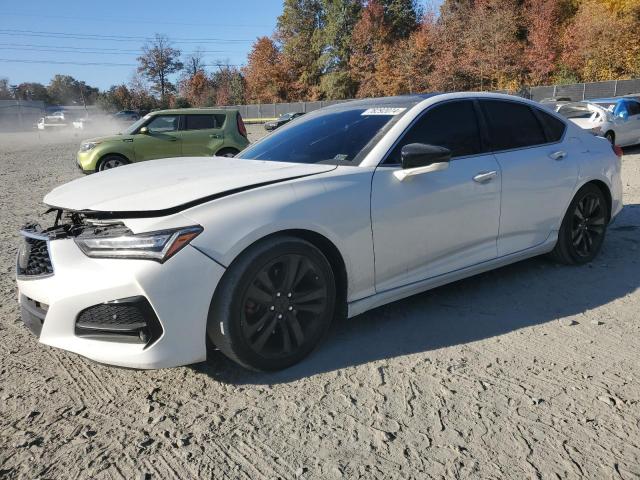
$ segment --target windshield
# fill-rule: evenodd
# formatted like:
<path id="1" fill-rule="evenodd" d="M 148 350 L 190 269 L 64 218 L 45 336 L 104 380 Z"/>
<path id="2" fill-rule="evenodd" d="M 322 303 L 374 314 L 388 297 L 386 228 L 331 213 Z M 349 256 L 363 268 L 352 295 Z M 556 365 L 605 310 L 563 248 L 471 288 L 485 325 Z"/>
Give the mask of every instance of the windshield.
<path id="1" fill-rule="evenodd" d="M 610 112 L 613 112 L 616 106 L 616 102 L 591 102 L 598 106 Z"/>
<path id="2" fill-rule="evenodd" d="M 274 132 L 259 142 L 242 151 L 236 158 L 301 163 L 320 163 L 350 165 L 358 165 L 364 155 L 359 155 L 374 138 L 388 129 L 405 113 L 405 108 L 355 108 L 351 109 L 319 111 L 308 114 Z"/>
<path id="3" fill-rule="evenodd" d="M 131 135 L 133 134 L 149 119 L 150 115 L 145 115 L 145 116 L 139 119 L 135 122 L 123 130 L 123 134 L 127 135 Z"/>

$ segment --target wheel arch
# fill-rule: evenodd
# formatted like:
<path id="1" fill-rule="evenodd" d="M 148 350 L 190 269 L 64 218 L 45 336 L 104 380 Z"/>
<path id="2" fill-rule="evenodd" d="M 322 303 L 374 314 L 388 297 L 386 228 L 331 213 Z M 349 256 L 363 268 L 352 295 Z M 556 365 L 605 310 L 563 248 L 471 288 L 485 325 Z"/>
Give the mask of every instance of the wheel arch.
<path id="1" fill-rule="evenodd" d="M 247 245 L 235 256 L 231 264 L 241 257 L 245 252 L 258 243 L 276 237 L 295 237 L 310 243 L 320 250 L 327 259 L 331 267 L 335 277 L 336 283 L 336 318 L 346 318 L 347 312 L 348 277 L 346 264 L 343 255 L 335 244 L 329 238 L 315 231 L 307 229 L 285 229 L 270 233 L 259 238 Z"/>
<path id="2" fill-rule="evenodd" d="M 240 150 L 236 148 L 228 146 L 224 146 L 216 151 L 214 155 L 215 156 L 217 156 L 223 152 L 228 151 L 230 152 L 233 151 L 235 155 L 236 154 L 240 152 Z"/>

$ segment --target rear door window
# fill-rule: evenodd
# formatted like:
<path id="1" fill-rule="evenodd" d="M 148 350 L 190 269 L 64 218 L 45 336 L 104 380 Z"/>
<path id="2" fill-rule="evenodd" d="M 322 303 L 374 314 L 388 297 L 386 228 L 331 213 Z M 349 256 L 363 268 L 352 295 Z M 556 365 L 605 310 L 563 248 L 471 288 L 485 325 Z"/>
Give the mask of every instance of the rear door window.
<path id="1" fill-rule="evenodd" d="M 547 143 L 542 126 L 528 105 L 520 103 L 498 100 L 480 100 L 480 104 L 488 125 L 489 145 L 492 151 L 497 151 L 529 147 Z"/>
<path id="2" fill-rule="evenodd" d="M 475 111 L 472 101 L 465 100 L 463 101 L 455 101 L 438 104 L 428 109 L 422 116 L 404 135 L 401 140 L 392 151 L 385 163 L 401 163 L 401 151 L 403 146 L 413 143 L 427 144 L 444 147 L 450 149 L 452 153 L 452 158 L 470 155 L 481 154 L 481 148 L 479 128 Z"/>
<path id="3" fill-rule="evenodd" d="M 216 123 L 215 119 L 213 115 L 203 115 L 189 114 L 185 116 L 185 130 L 197 130 L 212 129 L 216 128 Z"/>

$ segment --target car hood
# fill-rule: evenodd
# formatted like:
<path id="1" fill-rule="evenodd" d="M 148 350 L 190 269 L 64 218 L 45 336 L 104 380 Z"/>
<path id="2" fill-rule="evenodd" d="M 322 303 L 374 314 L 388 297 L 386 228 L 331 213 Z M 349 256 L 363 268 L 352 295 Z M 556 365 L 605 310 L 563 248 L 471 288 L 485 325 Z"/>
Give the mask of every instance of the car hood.
<path id="1" fill-rule="evenodd" d="M 48 206 L 77 211 L 89 211 L 131 214 L 145 212 L 154 216 L 166 215 L 230 194 L 279 182 L 335 170 L 336 165 L 290 163 L 217 157 L 180 157 L 131 164 L 75 180 L 56 188 L 44 197 L 44 201 Z"/>
<path id="2" fill-rule="evenodd" d="M 125 136 L 121 134 L 116 134 L 118 135 L 103 136 L 86 139 L 81 141 L 81 144 L 95 142 L 99 142 L 101 143 L 115 141 L 122 141 Z M 82 121 L 86 121 L 86 119 L 82 119 Z"/>

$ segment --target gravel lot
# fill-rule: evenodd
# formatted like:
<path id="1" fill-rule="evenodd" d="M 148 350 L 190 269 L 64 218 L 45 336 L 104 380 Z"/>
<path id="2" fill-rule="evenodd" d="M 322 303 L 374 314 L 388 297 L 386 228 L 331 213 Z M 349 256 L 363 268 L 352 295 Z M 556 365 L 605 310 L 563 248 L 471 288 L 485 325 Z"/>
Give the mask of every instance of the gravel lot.
<path id="1" fill-rule="evenodd" d="M 0 478 L 235 478 L 307 478 L 312 479 L 355 478 L 640 478 L 640 290 L 640 149 L 628 150 L 624 160 L 625 208 L 610 230 L 601 255 L 592 265 L 575 268 L 558 266 L 540 257 L 400 301 L 334 326 L 328 339 L 310 358 L 294 368 L 275 374 L 249 373 L 214 352 L 207 363 L 181 368 L 152 371 L 123 370 L 95 364 L 76 355 L 40 345 L 20 322 L 14 278 L 17 230 L 25 220 L 41 218 L 43 195 L 56 185 L 81 176 L 71 160 L 80 140 L 70 135 L 0 134 Z M 254 126 L 251 134 L 260 135 L 260 127 Z"/>

